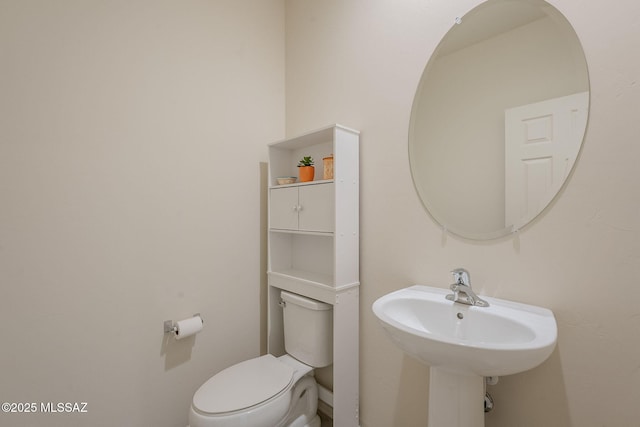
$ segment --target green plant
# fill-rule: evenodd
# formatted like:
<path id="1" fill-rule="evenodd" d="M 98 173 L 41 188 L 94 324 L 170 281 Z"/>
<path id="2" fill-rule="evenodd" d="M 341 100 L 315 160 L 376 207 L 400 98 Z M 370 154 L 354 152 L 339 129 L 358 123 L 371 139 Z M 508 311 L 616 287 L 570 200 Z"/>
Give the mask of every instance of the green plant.
<path id="1" fill-rule="evenodd" d="M 304 156 L 299 162 L 297 166 L 299 167 L 306 166 L 312 166 L 314 165 L 314 161 L 312 157 L 310 156 Z"/>

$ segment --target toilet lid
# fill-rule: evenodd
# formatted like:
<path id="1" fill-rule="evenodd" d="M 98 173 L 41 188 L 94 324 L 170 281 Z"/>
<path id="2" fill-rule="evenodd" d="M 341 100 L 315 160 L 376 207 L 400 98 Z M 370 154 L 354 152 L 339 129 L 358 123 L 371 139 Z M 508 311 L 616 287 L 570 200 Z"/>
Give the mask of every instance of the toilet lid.
<path id="1" fill-rule="evenodd" d="M 264 356 L 248 360 L 232 366 L 213 376 L 198 389 L 193 398 L 193 405 L 199 411 L 212 414 L 229 412 L 241 410 L 261 403 L 273 397 L 289 386 L 293 379 L 294 369 L 285 364 L 280 362 L 273 356 L 269 354 Z"/>

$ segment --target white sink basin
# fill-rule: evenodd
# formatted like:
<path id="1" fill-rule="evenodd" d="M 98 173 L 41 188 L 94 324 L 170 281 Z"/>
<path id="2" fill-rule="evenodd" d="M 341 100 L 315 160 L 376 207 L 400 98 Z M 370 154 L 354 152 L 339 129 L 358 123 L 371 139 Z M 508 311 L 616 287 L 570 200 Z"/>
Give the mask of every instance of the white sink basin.
<path id="1" fill-rule="evenodd" d="M 492 298 L 483 298 L 490 303 L 489 307 L 470 306 L 446 300 L 445 295 L 451 293 L 445 289 L 417 285 L 390 293 L 378 299 L 373 305 L 373 311 L 391 338 L 403 351 L 433 367 L 439 367 L 462 373 L 483 376 L 496 376 L 512 374 L 532 369 L 547 359 L 554 349 L 557 339 L 557 325 L 552 312 L 544 308 Z"/>

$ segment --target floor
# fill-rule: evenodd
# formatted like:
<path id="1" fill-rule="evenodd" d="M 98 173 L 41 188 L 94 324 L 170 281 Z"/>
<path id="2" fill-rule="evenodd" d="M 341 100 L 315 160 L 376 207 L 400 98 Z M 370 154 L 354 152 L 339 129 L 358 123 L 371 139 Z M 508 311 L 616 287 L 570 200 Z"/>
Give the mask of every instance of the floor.
<path id="1" fill-rule="evenodd" d="M 321 412 L 319 412 L 319 413 L 321 420 L 321 427 L 333 427 L 333 420 Z"/>

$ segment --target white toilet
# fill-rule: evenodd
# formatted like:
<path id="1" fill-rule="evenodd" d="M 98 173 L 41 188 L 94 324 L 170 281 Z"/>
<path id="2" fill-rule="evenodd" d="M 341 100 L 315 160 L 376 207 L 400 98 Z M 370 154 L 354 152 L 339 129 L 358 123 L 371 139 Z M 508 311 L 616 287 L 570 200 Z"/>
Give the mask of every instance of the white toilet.
<path id="1" fill-rule="evenodd" d="M 289 353 L 277 358 L 269 354 L 242 362 L 225 369 L 212 377 L 197 390 L 193 398 L 189 416 L 190 427 L 320 427 L 320 419 L 317 413 L 318 390 L 312 369 L 328 366 L 333 362 L 332 332 L 333 326 L 333 306 L 288 292 L 280 291 L 283 304 L 285 350 Z"/>

